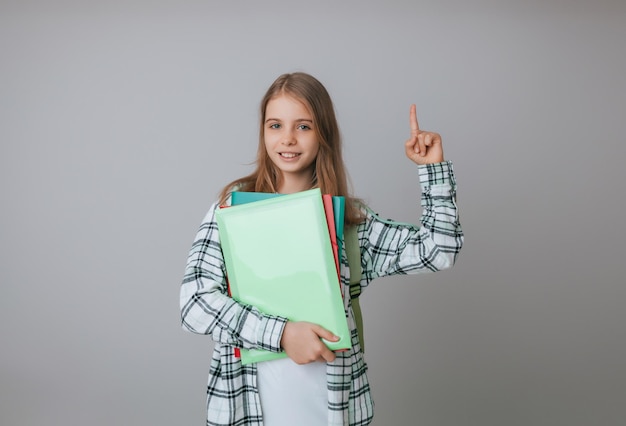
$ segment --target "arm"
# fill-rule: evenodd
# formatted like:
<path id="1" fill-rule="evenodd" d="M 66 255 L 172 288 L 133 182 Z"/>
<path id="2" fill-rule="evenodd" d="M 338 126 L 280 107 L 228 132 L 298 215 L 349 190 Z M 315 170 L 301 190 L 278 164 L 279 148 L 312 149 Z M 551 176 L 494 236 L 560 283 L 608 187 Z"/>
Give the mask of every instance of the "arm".
<path id="1" fill-rule="evenodd" d="M 463 235 L 460 224 L 456 204 L 456 184 L 452 163 L 444 161 L 440 134 L 420 130 L 417 119 L 415 105 L 411 105 L 409 118 L 411 131 L 410 137 L 405 143 L 405 153 L 410 160 L 417 164 L 422 192 L 421 202 L 423 213 L 420 222 L 422 227 L 383 220 L 370 211 L 362 228 L 362 256 L 367 282 L 377 277 L 386 275 L 425 272 L 432 272 L 449 268 L 454 265 L 457 256 L 463 244 Z"/>
<path id="2" fill-rule="evenodd" d="M 195 333 L 211 335 L 214 341 L 247 349 L 260 348 L 276 352 L 280 351 L 280 341 L 287 319 L 263 314 L 254 307 L 240 304 L 228 296 L 225 269 L 215 217 L 217 204 L 213 204 L 207 214 L 197 234 L 189 254 L 184 278 L 180 290 L 180 302 L 182 325 L 184 329 Z"/>
<path id="3" fill-rule="evenodd" d="M 443 162 L 419 166 L 418 170 L 422 189 L 421 203 L 423 211 L 420 221 L 421 226 L 401 223 L 382 219 L 369 210 L 365 222 L 360 228 L 363 267 L 368 282 L 378 277 L 389 275 L 439 271 L 453 266 L 462 247 L 464 238 L 460 224 L 455 200 L 456 186 L 451 162 Z"/>

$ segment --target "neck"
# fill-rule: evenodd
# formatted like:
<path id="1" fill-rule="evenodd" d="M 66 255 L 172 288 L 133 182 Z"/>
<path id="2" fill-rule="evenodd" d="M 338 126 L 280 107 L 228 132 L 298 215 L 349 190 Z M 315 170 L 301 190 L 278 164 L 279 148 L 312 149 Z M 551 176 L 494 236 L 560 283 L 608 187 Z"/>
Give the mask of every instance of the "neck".
<path id="1" fill-rule="evenodd" d="M 303 175 L 296 175 L 298 176 L 291 175 L 283 176 L 282 182 L 279 183 L 278 188 L 278 192 L 282 194 L 287 194 L 299 192 L 306 190 L 311 189 L 312 175 L 310 174 Z"/>

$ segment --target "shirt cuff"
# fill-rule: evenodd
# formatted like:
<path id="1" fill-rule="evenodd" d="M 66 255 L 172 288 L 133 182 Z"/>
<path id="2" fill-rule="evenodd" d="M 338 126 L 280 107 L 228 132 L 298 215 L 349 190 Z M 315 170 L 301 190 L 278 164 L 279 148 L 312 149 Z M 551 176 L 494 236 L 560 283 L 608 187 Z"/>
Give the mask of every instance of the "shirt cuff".
<path id="1" fill-rule="evenodd" d="M 420 165 L 418 167 L 419 178 L 421 186 L 424 187 L 440 184 L 450 184 L 453 188 L 455 185 L 455 180 L 452 162 L 450 161 L 444 161 L 444 162 Z"/>
<path id="2" fill-rule="evenodd" d="M 282 350 L 280 342 L 284 328 L 287 322 L 286 318 L 271 316 L 263 316 L 261 323 L 258 329 L 257 342 L 259 348 L 273 352 L 279 352 Z"/>

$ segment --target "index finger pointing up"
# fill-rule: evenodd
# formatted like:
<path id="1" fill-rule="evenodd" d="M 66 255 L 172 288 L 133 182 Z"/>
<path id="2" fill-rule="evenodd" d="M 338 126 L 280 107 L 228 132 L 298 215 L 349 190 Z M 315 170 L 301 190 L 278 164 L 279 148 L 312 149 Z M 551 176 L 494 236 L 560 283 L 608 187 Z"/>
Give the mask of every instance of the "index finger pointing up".
<path id="1" fill-rule="evenodd" d="M 416 105 L 412 104 L 410 108 L 410 122 L 411 134 L 412 136 L 416 136 L 420 133 L 418 132 L 420 131 L 416 113 Z"/>

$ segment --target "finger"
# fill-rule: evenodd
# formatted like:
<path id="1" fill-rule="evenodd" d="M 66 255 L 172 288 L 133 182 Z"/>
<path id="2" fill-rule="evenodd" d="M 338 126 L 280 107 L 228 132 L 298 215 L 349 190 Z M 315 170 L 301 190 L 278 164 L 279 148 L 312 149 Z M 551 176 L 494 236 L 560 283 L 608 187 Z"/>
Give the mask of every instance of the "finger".
<path id="1" fill-rule="evenodd" d="M 332 362 L 335 360 L 336 356 L 332 351 L 325 347 L 321 354 L 322 358 L 327 362 Z"/>
<path id="2" fill-rule="evenodd" d="M 312 329 L 319 337 L 326 340 L 335 342 L 339 340 L 339 338 L 333 334 L 333 333 L 318 325 L 315 325 Z"/>
<path id="3" fill-rule="evenodd" d="M 320 338 L 329 341 L 338 341 L 339 337 L 335 336 L 333 333 L 318 325 L 316 325 L 313 330 Z M 325 344 L 321 344 L 322 347 L 320 353 L 320 357 L 327 362 L 331 362 L 335 360 L 335 355 Z"/>
<path id="4" fill-rule="evenodd" d="M 418 136 L 418 145 L 419 149 L 415 152 L 420 154 L 421 156 L 425 156 L 426 154 L 426 146 L 425 139 L 427 134 L 421 132 Z"/>
<path id="5" fill-rule="evenodd" d="M 411 134 L 412 136 L 416 136 L 420 133 L 418 132 L 420 131 L 416 113 L 416 106 L 417 105 L 413 104 L 410 107 L 410 116 L 409 118 L 410 122 Z"/>
<path id="6" fill-rule="evenodd" d="M 433 134 L 431 133 L 427 133 L 424 138 L 424 146 L 428 148 L 432 146 L 433 142 Z M 423 154 L 425 155 L 425 151 Z"/>
<path id="7" fill-rule="evenodd" d="M 405 151 L 406 155 L 410 157 L 411 156 L 416 153 L 416 149 L 420 149 L 419 148 L 417 144 L 417 137 L 415 136 L 411 136 L 405 143 Z"/>

